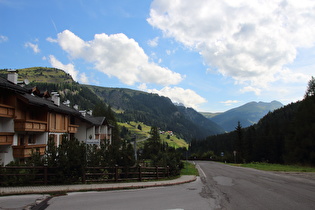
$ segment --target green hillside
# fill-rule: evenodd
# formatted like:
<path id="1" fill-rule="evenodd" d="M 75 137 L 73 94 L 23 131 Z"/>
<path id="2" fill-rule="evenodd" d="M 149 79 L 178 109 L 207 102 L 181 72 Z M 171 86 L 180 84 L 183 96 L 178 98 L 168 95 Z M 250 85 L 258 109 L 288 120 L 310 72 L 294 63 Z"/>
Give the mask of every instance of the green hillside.
<path id="1" fill-rule="evenodd" d="M 44 83 L 70 83 L 74 82 L 71 76 L 60 69 L 43 67 L 34 67 L 30 68 L 18 69 L 18 80 L 24 81 L 23 80 L 28 78 L 29 82 Z M 5 79 L 7 76 L 7 69 L 1 69 L 0 72 L 0 76 L 4 77 Z"/>
<path id="2" fill-rule="evenodd" d="M 138 148 L 142 148 L 145 140 L 150 137 L 151 126 L 146 125 L 141 122 L 137 122 L 131 121 L 132 122 L 124 123 L 118 123 L 123 130 L 123 126 L 124 127 L 128 130 L 128 134 L 127 139 L 133 138 L 135 134 Z M 188 148 L 188 146 L 187 142 L 183 139 L 179 138 L 175 135 L 169 135 L 165 132 L 160 134 L 161 141 L 165 142 L 170 146 L 176 148 L 185 147 L 183 148 Z"/>

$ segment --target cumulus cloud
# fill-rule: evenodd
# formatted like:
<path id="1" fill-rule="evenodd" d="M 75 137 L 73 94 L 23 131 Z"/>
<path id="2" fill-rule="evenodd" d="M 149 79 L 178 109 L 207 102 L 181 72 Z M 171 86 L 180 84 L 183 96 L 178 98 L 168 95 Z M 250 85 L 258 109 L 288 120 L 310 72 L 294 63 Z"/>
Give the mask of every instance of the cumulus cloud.
<path id="1" fill-rule="evenodd" d="M 64 64 L 55 58 L 55 56 L 51 55 L 49 55 L 49 61 L 51 65 L 55 68 L 57 68 L 63 70 L 72 76 L 72 78 L 76 81 L 78 81 L 78 75 L 79 73 L 76 69 L 75 71 L 75 67 L 74 65 L 70 63 L 68 64 Z"/>
<path id="2" fill-rule="evenodd" d="M 154 89 L 147 89 L 146 91 L 159 94 L 159 95 L 167 97 L 171 99 L 173 103 L 179 103 L 183 104 L 187 107 L 191 107 L 192 108 L 197 109 L 200 104 L 207 102 L 205 98 L 202 97 L 192 90 L 190 89 L 184 89 L 180 87 L 169 87 L 167 86 L 160 90 Z M 142 85 L 142 87 L 146 88 L 146 86 Z"/>
<path id="3" fill-rule="evenodd" d="M 89 80 L 85 73 L 81 73 L 83 74 L 80 74 L 80 80 L 79 78 L 80 82 L 81 82 L 85 84 L 88 84 L 89 82 Z"/>
<path id="4" fill-rule="evenodd" d="M 113 76 L 118 78 L 122 82 L 128 85 L 132 85 L 136 83 L 153 83 L 161 85 L 171 85 L 178 84 L 183 78 L 183 76 L 166 68 L 160 66 L 155 63 L 149 61 L 149 58 L 135 40 L 129 38 L 123 34 L 116 34 L 108 35 L 104 33 L 102 34 L 95 34 L 94 39 L 90 41 L 85 41 L 70 31 L 66 30 L 58 34 L 57 39 L 48 38 L 47 40 L 51 42 L 57 42 L 61 47 L 65 51 L 74 59 L 82 59 L 93 64 L 96 69 L 104 73 L 110 77 Z"/>
<path id="5" fill-rule="evenodd" d="M 24 46 L 28 48 L 31 48 L 35 54 L 39 53 L 40 51 L 39 46 L 38 48 L 38 44 L 34 44 L 30 42 L 26 42 Z"/>
<path id="6" fill-rule="evenodd" d="M 151 5 L 150 16 L 147 20 L 151 25 L 162 30 L 165 36 L 170 37 L 190 48 L 199 52 L 204 59 L 206 64 L 218 71 L 223 75 L 232 77 L 237 82 L 246 86 L 243 91 L 253 91 L 258 94 L 266 87 L 268 83 L 281 79 L 277 75 L 284 74 L 281 72 L 286 71 L 285 66 L 291 63 L 295 60 L 299 48 L 306 48 L 313 47 L 315 42 L 315 2 L 312 0 L 303 0 L 299 1 L 291 0 L 250 1 L 244 0 L 233 1 L 201 0 L 197 1 L 181 0 L 174 1 L 156 0 Z"/>

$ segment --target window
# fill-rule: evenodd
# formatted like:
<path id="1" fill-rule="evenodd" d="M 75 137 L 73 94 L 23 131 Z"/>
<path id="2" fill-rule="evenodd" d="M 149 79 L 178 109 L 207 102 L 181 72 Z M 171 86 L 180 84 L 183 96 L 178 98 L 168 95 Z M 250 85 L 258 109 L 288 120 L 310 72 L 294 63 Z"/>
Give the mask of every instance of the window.
<path id="1" fill-rule="evenodd" d="M 28 144 L 35 144 L 36 142 L 35 135 L 34 134 L 30 134 L 29 136 L 28 134 Z"/>
<path id="2" fill-rule="evenodd" d="M 23 135 L 19 135 L 18 140 L 18 145 L 22 146 L 25 145 L 25 139 L 24 141 L 25 136 Z"/>

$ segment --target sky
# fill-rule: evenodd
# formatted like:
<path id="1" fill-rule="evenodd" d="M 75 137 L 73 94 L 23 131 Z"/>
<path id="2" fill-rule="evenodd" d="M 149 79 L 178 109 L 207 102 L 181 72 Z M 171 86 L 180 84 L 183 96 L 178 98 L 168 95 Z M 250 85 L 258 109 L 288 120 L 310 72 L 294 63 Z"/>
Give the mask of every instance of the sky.
<path id="1" fill-rule="evenodd" d="M 168 97 L 175 103 L 181 103 L 198 111 L 219 112 L 231 109 L 252 101 L 270 102 L 276 100 L 286 104 L 303 99 L 308 82 L 315 73 L 315 0 L 309 0 L 194 0 L 105 0 L 0 0 L 0 68 L 16 69 L 40 66 L 58 68 L 68 72 L 78 83 L 109 87 L 127 88 L 155 93 Z"/>

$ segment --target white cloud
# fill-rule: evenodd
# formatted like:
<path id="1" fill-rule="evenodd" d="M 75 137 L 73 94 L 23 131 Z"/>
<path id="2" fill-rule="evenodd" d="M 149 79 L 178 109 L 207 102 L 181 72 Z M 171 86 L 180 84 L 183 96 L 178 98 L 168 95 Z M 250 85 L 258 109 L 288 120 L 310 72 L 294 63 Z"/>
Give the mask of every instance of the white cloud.
<path id="1" fill-rule="evenodd" d="M 51 55 L 49 55 L 49 61 L 51 65 L 55 68 L 57 68 L 65 71 L 66 72 L 71 75 L 74 80 L 75 81 L 79 81 L 77 80 L 78 78 L 78 73 L 79 73 L 76 69 L 75 71 L 75 67 L 74 65 L 70 63 L 68 64 L 64 64 L 55 58 L 55 56 Z"/>
<path id="2" fill-rule="evenodd" d="M 81 73 L 79 77 L 80 77 L 79 81 L 82 83 L 87 84 L 89 84 L 89 80 L 85 73 Z"/>
<path id="3" fill-rule="evenodd" d="M 235 104 L 241 102 L 237 100 L 229 100 L 225 101 L 223 101 L 219 102 L 227 106 L 232 106 L 230 105 Z"/>
<path id="4" fill-rule="evenodd" d="M 150 17 L 147 21 L 153 26 L 162 30 L 165 36 L 173 38 L 188 47 L 199 52 L 203 57 L 206 64 L 217 69 L 223 75 L 233 77 L 237 83 L 247 86 L 242 91 L 253 91 L 258 95 L 263 89 L 268 88 L 268 84 L 277 80 L 282 80 L 282 78 L 277 76 L 284 70 L 285 66 L 291 63 L 296 59 L 297 53 L 300 48 L 307 48 L 314 47 L 315 39 L 315 1 L 311 0 L 303 0 L 299 1 L 291 0 L 278 0 L 262 1 L 254 0 L 250 1 L 246 0 L 231 1 L 203 0 L 196 1 L 182 0 L 172 1 L 160 0 L 156 0 L 151 4 Z"/>
<path id="5" fill-rule="evenodd" d="M 254 86 L 246 86 L 240 90 L 242 91 L 240 92 L 244 93 L 249 92 L 253 92 L 257 95 L 260 95 L 261 93 L 261 89 L 253 87 Z"/>
<path id="6" fill-rule="evenodd" d="M 53 43 L 57 43 L 58 41 L 57 40 L 50 37 L 49 36 L 46 40 L 49 42 Z"/>
<path id="7" fill-rule="evenodd" d="M 150 40 L 147 42 L 149 46 L 154 47 L 156 47 L 158 45 L 159 37 L 155 37 L 154 39 Z"/>
<path id="8" fill-rule="evenodd" d="M 30 42 L 26 42 L 24 46 L 27 47 L 31 48 L 34 52 L 36 54 L 40 52 L 40 50 L 38 46 L 38 44 L 34 44 Z"/>
<path id="9" fill-rule="evenodd" d="M 159 90 L 154 89 L 150 89 L 146 90 L 146 91 L 159 94 L 159 95 L 167 97 L 171 99 L 173 103 L 181 103 L 185 105 L 187 107 L 191 107 L 195 109 L 197 109 L 200 104 L 207 102 L 205 98 L 202 97 L 192 90 L 190 89 L 185 89 L 178 87 L 164 87 L 163 89 Z"/>
<path id="10" fill-rule="evenodd" d="M 1 35 L 0 36 L 0 43 L 8 41 L 8 37 Z"/>
<path id="11" fill-rule="evenodd" d="M 138 89 L 143 91 L 147 91 L 147 85 L 144 83 L 143 83 L 139 85 L 138 88 Z"/>
<path id="12" fill-rule="evenodd" d="M 106 74 L 110 77 L 113 76 L 118 78 L 122 82 L 128 85 L 132 85 L 136 83 L 153 83 L 161 85 L 171 85 L 178 84 L 183 78 L 183 76 L 166 68 L 160 66 L 155 63 L 149 61 L 149 58 L 135 40 L 129 38 L 123 34 L 118 34 L 108 35 L 104 33 L 102 34 L 95 34 L 94 39 L 90 41 L 85 41 L 80 38 L 69 30 L 66 30 L 58 34 L 57 40 L 51 39 L 47 40 L 53 42 L 57 41 L 60 46 L 74 59 L 83 59 L 88 62 L 93 63 L 95 68 L 96 69 Z"/>

